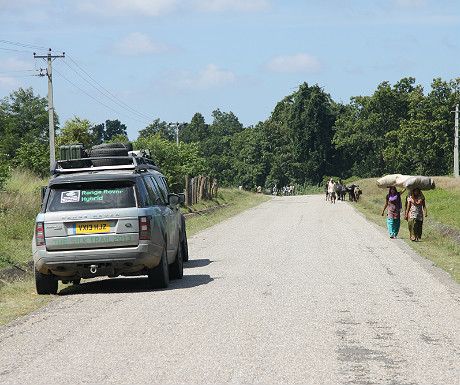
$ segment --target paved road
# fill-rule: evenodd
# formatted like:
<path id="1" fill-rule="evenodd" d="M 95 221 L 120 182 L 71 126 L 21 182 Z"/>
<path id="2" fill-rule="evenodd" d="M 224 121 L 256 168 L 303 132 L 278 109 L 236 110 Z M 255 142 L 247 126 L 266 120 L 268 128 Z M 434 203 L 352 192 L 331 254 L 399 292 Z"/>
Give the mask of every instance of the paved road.
<path id="1" fill-rule="evenodd" d="M 182 281 L 173 281 L 168 290 L 150 292 L 145 278 L 113 279 L 82 284 L 78 293 L 63 293 L 50 305 L 18 321 L 0 328 L 0 383 L 95 383 L 99 384 L 180 383 L 247 383 L 358 384 L 460 384 L 460 289 L 447 276 L 413 253 L 402 241 L 389 239 L 385 230 L 369 223 L 348 202 L 326 203 L 321 196 L 278 197 L 196 235 L 189 240 L 191 258 Z"/>

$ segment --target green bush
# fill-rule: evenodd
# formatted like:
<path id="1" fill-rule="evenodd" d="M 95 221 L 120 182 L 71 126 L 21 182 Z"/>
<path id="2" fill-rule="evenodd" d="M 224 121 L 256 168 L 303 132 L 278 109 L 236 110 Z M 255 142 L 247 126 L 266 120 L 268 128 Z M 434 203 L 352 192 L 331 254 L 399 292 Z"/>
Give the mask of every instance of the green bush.
<path id="1" fill-rule="evenodd" d="M 5 182 L 9 177 L 11 173 L 11 171 L 8 156 L 5 154 L 0 153 L 0 188 L 2 188 Z"/>

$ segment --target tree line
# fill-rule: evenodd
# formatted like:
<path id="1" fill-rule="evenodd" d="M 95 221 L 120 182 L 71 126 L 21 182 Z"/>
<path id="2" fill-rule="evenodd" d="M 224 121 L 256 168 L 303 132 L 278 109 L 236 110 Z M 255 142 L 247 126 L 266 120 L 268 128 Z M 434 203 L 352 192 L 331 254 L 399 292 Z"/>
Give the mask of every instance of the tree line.
<path id="1" fill-rule="evenodd" d="M 212 175 L 224 186 L 240 186 L 253 191 L 258 186 L 271 189 L 274 185 L 318 185 L 327 177 L 373 177 L 391 173 L 430 175 L 447 175 L 453 171 L 454 117 L 452 112 L 459 100 L 460 79 L 445 81 L 439 78 L 433 80 L 430 90 L 426 93 L 413 77 L 402 79 L 392 86 L 389 82 L 382 82 L 371 96 L 354 96 L 348 104 L 334 102 L 330 95 L 319 85 L 300 84 L 296 91 L 279 101 L 268 119 L 245 128 L 232 112 L 212 111 L 212 123 L 207 123 L 202 114 L 197 112 L 188 123 L 179 127 L 180 144 L 176 146 L 176 129 L 158 118 L 139 132 L 133 143 L 135 149 L 150 148 L 157 163 L 176 191 L 183 189 L 184 175 Z M 25 167 L 38 174 L 47 175 L 49 166 L 48 121 L 47 100 L 34 94 L 33 89 L 20 89 L 0 101 L 0 182 L 13 167 Z M 103 123 L 94 124 L 85 118 L 74 117 L 61 127 L 56 113 L 56 145 L 83 143 L 87 149 L 102 142 L 127 141 L 127 127 L 118 120 L 107 120 Z"/>

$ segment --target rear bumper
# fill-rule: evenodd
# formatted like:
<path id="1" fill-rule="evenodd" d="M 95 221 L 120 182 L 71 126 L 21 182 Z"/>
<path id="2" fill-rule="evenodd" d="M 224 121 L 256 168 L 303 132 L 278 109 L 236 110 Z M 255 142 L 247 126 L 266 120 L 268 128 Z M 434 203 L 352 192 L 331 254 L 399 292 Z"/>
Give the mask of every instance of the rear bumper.
<path id="1" fill-rule="evenodd" d="M 52 274 L 63 279 L 90 278 L 98 276 L 139 275 L 147 274 L 147 270 L 157 266 L 160 262 L 163 250 L 163 246 L 147 243 L 132 247 L 91 249 L 83 250 L 49 251 L 40 248 L 35 250 L 33 257 L 37 270 L 44 274 Z"/>

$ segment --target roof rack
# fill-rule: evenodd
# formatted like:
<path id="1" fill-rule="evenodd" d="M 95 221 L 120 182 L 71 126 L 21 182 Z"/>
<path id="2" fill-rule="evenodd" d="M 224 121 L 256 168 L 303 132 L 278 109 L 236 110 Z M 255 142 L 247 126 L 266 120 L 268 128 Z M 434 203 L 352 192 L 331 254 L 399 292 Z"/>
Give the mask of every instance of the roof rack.
<path id="1" fill-rule="evenodd" d="M 82 172 L 89 172 L 109 170 L 132 170 L 139 171 L 148 169 L 152 169 L 159 171 L 158 167 L 152 159 L 147 158 L 133 154 L 126 156 L 117 156 L 95 157 L 84 158 L 64 160 L 57 161 L 51 171 L 52 176 L 63 174 Z M 104 163 L 104 160 L 114 160 L 112 165 L 105 165 L 95 166 L 95 163 Z"/>

